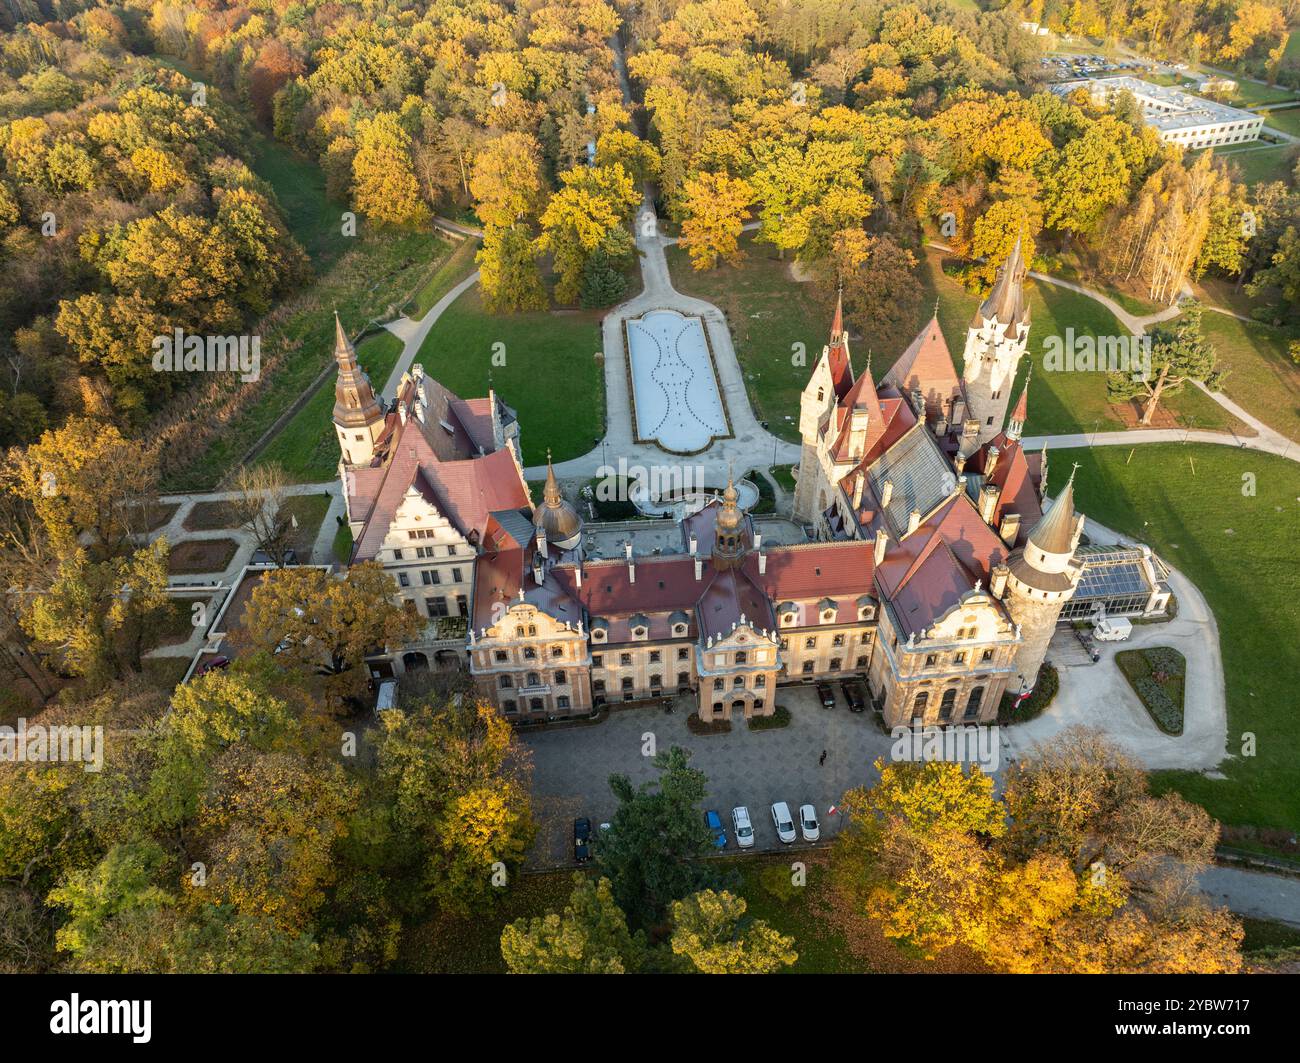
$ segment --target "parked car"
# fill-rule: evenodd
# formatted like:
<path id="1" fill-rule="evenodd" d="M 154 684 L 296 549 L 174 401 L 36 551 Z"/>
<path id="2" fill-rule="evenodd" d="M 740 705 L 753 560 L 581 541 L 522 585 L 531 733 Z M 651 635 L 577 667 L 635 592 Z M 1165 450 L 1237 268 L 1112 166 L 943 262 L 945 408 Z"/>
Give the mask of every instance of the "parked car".
<path id="1" fill-rule="evenodd" d="M 590 857 L 591 824 L 589 819 L 583 817 L 574 820 L 574 860 L 581 863 L 587 862 Z"/>
<path id="2" fill-rule="evenodd" d="M 257 565 L 267 565 L 276 564 L 274 559 L 266 550 L 258 549 L 253 554 L 250 560 L 250 564 Z M 294 549 L 290 548 L 284 552 L 283 565 L 296 565 L 299 561 L 297 553 Z"/>
<path id="3" fill-rule="evenodd" d="M 816 691 L 823 707 L 828 708 L 834 708 L 835 704 L 835 699 L 833 690 L 830 684 L 826 682 L 818 682 L 816 685 Z"/>
<path id="4" fill-rule="evenodd" d="M 727 837 L 719 814 L 713 810 L 707 810 L 705 814 L 705 822 L 713 838 L 715 849 L 725 849 L 727 844 Z"/>
<path id="5" fill-rule="evenodd" d="M 739 806 L 732 809 L 732 820 L 738 846 L 742 848 L 752 847 L 754 843 L 754 834 L 748 811 L 745 806 Z"/>
<path id="6" fill-rule="evenodd" d="M 199 665 L 194 674 L 197 676 L 206 674 L 209 672 L 226 668 L 232 662 L 229 657 L 220 655 L 211 658 Z"/>
<path id="7" fill-rule="evenodd" d="M 793 843 L 796 839 L 796 830 L 788 806 L 785 802 L 777 802 L 772 804 L 771 809 L 772 816 L 779 840 L 784 843 Z"/>
<path id="8" fill-rule="evenodd" d="M 843 693 L 851 711 L 860 713 L 864 711 L 866 707 L 865 693 L 860 683 L 853 681 L 845 681 L 842 685 Z"/>
<path id="9" fill-rule="evenodd" d="M 799 808 L 800 826 L 803 840 L 811 842 L 818 840 L 820 835 L 816 811 L 813 805 L 805 804 Z"/>
<path id="10" fill-rule="evenodd" d="M 1094 637 L 1099 641 L 1121 641 L 1126 640 L 1130 637 L 1132 630 L 1132 624 L 1127 618 L 1120 617 L 1116 618 L 1102 618 L 1095 623 L 1093 631 Z"/>

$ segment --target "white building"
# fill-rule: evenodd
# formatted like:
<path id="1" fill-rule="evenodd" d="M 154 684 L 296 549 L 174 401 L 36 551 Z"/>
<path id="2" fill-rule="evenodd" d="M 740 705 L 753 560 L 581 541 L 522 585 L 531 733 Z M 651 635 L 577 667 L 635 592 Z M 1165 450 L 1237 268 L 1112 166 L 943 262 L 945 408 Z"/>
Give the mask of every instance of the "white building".
<path id="1" fill-rule="evenodd" d="M 1162 140 L 1193 149 L 1248 142 L 1257 140 L 1264 123 L 1263 116 L 1209 100 L 1172 88 L 1156 85 L 1127 76 L 1072 81 L 1053 86 L 1053 92 L 1064 97 L 1081 88 L 1089 92 L 1094 102 L 1100 105 L 1109 104 L 1121 91 L 1131 92 L 1141 108 L 1144 121 L 1157 130 Z"/>

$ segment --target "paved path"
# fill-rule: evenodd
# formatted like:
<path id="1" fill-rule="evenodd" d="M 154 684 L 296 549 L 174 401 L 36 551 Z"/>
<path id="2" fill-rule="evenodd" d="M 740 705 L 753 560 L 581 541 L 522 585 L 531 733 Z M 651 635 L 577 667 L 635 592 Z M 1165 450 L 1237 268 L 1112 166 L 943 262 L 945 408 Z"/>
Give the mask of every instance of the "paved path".
<path id="1" fill-rule="evenodd" d="M 430 331 L 444 312 L 462 294 L 478 282 L 480 273 L 476 270 L 449 291 L 419 320 L 402 317 L 386 323 L 385 327 L 404 343 L 403 351 L 382 389 L 382 397 L 388 400 L 394 399 L 403 375 L 408 371 Z"/>
<path id="2" fill-rule="evenodd" d="M 1197 876 L 1198 884 L 1212 902 L 1225 905 L 1237 914 L 1249 917 L 1275 920 L 1300 927 L 1300 878 L 1221 866 L 1211 866 Z"/>
<path id="3" fill-rule="evenodd" d="M 1266 452 L 1300 462 L 1300 445 L 1269 429 L 1258 437 L 1239 436 L 1231 433 L 1181 429 L 1132 429 L 1119 431 L 1023 437 L 1022 446 L 1027 450 L 1041 449 L 1045 445 L 1052 449 L 1071 448 L 1087 448 L 1099 446 L 1127 446 L 1157 443 L 1205 443 Z M 1208 393 L 1213 397 L 1217 398 L 1217 393 Z"/>

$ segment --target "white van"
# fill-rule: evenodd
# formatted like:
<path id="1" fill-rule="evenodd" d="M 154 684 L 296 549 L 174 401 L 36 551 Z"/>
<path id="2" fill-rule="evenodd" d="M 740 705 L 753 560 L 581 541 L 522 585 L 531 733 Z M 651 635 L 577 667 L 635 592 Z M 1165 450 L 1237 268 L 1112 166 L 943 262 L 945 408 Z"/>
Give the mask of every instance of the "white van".
<path id="1" fill-rule="evenodd" d="M 395 680 L 390 679 L 382 682 L 379 687 L 375 708 L 376 714 L 396 708 L 397 684 Z"/>
<path id="2" fill-rule="evenodd" d="M 1116 618 L 1104 618 L 1097 621 L 1094 626 L 1094 636 L 1099 641 L 1121 641 L 1126 640 L 1130 637 L 1132 630 L 1132 624 L 1127 618 L 1120 617 Z"/>

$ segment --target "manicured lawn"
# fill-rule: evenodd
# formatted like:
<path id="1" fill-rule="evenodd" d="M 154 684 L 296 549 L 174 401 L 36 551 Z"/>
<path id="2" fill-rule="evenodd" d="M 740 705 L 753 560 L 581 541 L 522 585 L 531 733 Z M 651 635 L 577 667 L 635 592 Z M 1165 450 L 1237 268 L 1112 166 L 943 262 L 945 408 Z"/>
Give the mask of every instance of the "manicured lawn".
<path id="1" fill-rule="evenodd" d="M 159 624 L 157 645 L 163 646 L 186 642 L 194 632 L 192 601 L 187 599 L 170 599 L 166 605 L 163 616 Z"/>
<path id="2" fill-rule="evenodd" d="M 718 306 L 726 315 L 752 407 L 758 418 L 768 421 L 771 433 L 789 441 L 799 441 L 798 421 L 800 396 L 829 336 L 830 317 L 814 300 L 809 285 L 792 281 L 787 272 L 789 261 L 779 261 L 770 245 L 756 243 L 747 233 L 741 243 L 748 256 L 739 267 L 720 266 L 711 271 L 697 272 L 691 266 L 687 253 L 675 244 L 666 250 L 674 286 L 681 292 L 707 300 Z M 797 343 L 806 353 L 801 365 L 792 363 Z M 855 345 L 855 366 L 860 367 L 865 359 L 865 351 Z M 876 363 L 873 375 L 880 376 L 885 369 Z"/>
<path id="3" fill-rule="evenodd" d="M 460 296 L 440 317 L 416 356 L 429 374 L 462 398 L 484 397 L 492 387 L 519 415 L 525 465 L 543 464 L 548 446 L 557 462 L 588 452 L 604 432 L 603 365 L 593 356 L 602 349 L 599 312 L 534 312 L 494 316 L 484 311 L 477 285 Z"/>
<path id="4" fill-rule="evenodd" d="M 1077 337 L 1127 336 L 1127 332 L 1110 311 L 1095 300 L 1076 291 L 1032 280 L 1025 285 L 1030 302 L 1031 327 L 1027 353 L 1034 364 L 1026 434 L 1039 435 L 1124 430 L 1123 409 L 1107 401 L 1105 372 L 1048 372 L 1044 366 L 1048 337 L 1066 338 L 1068 328 Z M 926 292 L 924 316 L 927 320 L 937 297 L 939 305 L 939 320 L 959 373 L 962 369 L 966 331 L 980 300 L 941 270 L 942 253 L 930 249 L 923 261 L 922 279 Z M 1196 388 L 1186 387 L 1160 404 L 1182 424 L 1213 430 L 1227 430 L 1236 420 Z M 1027 371 L 1028 358 L 1022 364 L 1012 394 L 1018 394 Z M 884 374 L 883 366 L 874 369 L 877 377 Z M 886 360 L 878 357 L 872 368 Z M 899 351 L 887 359 L 890 365 Z M 925 321 L 917 322 L 918 332 Z"/>
<path id="5" fill-rule="evenodd" d="M 348 209 L 346 204 L 329 200 L 325 193 L 325 177 L 319 166 L 279 142 L 259 135 L 254 142 L 253 170 L 272 186 L 290 231 L 307 253 L 318 271 L 326 269 L 357 239 L 343 235 L 342 213 Z M 361 218 L 359 227 L 366 223 Z"/>
<path id="6" fill-rule="evenodd" d="M 334 309 L 354 336 L 369 322 L 387 318 L 389 305 L 405 301 L 452 249 L 448 242 L 430 234 L 397 230 L 367 234 L 364 227 L 359 242 L 308 288 L 279 307 L 258 326 L 262 336 L 263 378 L 259 390 L 185 468 L 167 467 L 164 490 L 209 490 L 239 461 L 293 401 L 305 392 L 331 359 L 334 345 Z M 282 461 L 286 468 L 295 463 Z"/>
<path id="7" fill-rule="evenodd" d="M 782 465 L 772 468 L 771 473 L 781 487 L 789 493 L 793 493 L 796 489 L 797 483 L 793 474 L 793 467 Z"/>
<path id="8" fill-rule="evenodd" d="M 436 303 L 477 268 L 475 258 L 480 244 L 474 239 L 465 239 L 455 246 L 450 255 L 417 292 L 407 310 L 407 314 L 414 319 L 422 319 Z"/>
<path id="9" fill-rule="evenodd" d="M 331 419 L 335 398 L 333 380 L 327 378 L 310 399 L 267 445 L 257 459 L 257 464 L 278 463 L 293 482 L 314 483 L 334 478 L 340 456 L 335 429 Z M 387 330 L 369 335 L 356 346 L 358 362 L 367 373 L 374 388 L 380 391 L 401 354 L 404 344 Z"/>
<path id="10" fill-rule="evenodd" d="M 1300 746 L 1300 714 L 1296 713 L 1295 678 L 1300 672 L 1300 571 L 1296 564 L 1296 534 L 1300 524 L 1300 465 L 1279 457 L 1220 446 L 1168 444 L 1133 448 L 1117 447 L 1053 451 L 1052 464 L 1060 470 L 1080 461 L 1075 501 L 1082 512 L 1105 525 L 1146 542 L 1195 583 L 1208 600 L 1219 629 L 1227 692 L 1229 759 L 1220 767 L 1226 778 L 1216 779 L 1192 772 L 1160 772 L 1155 778 L 1160 789 L 1175 789 L 1226 824 L 1292 829 L 1300 822 L 1300 767 L 1294 751 Z M 1255 736 L 1255 756 L 1241 756 L 1246 733 Z M 1256 494 L 1243 494 L 1246 473 L 1252 476 Z"/>
<path id="11" fill-rule="evenodd" d="M 297 527 L 294 534 L 294 543 L 301 562 L 306 563 L 310 561 L 310 552 L 325 516 L 331 503 L 331 495 L 323 493 L 317 494 L 293 496 L 285 500 L 283 509 L 297 519 Z"/>
<path id="12" fill-rule="evenodd" d="M 172 546 L 169 554 L 168 573 L 174 575 L 219 574 L 228 566 L 238 550 L 239 544 L 235 539 L 189 539 Z"/>
<path id="13" fill-rule="evenodd" d="M 1300 107 L 1294 107 L 1283 110 L 1267 111 L 1265 118 L 1265 126 L 1275 128 L 1295 136 L 1300 136 Z"/>
<path id="14" fill-rule="evenodd" d="M 332 549 L 334 558 L 342 564 L 347 564 L 350 560 L 353 548 L 353 537 L 349 526 L 346 522 L 339 525 L 334 537 Z"/>
<path id="15" fill-rule="evenodd" d="M 1288 352 L 1288 340 L 1300 334 L 1300 329 L 1286 330 L 1252 322 L 1246 322 L 1226 315 L 1209 312 L 1202 315 L 1204 331 L 1216 349 L 1220 366 L 1229 371 L 1222 385 L 1224 393 L 1272 428 L 1300 442 L 1300 367 L 1292 361 Z"/>

